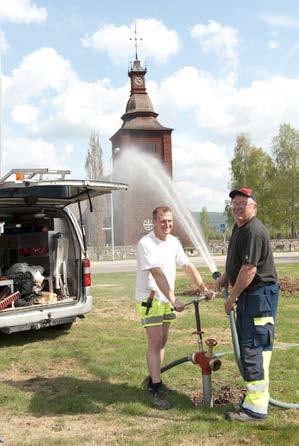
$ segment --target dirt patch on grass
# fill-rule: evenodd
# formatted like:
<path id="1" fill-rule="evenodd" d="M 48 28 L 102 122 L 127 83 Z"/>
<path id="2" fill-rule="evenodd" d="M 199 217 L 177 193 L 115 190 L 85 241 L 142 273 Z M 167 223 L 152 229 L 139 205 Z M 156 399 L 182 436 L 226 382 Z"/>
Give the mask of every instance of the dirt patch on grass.
<path id="1" fill-rule="evenodd" d="M 113 408 L 109 406 L 105 408 L 105 413 L 97 414 L 83 414 L 69 415 L 65 414 L 57 415 L 56 414 L 45 416 L 44 414 L 33 416 L 27 413 L 21 417 L 16 415 L 10 416 L 0 415 L 1 431 L 1 436 L 6 446 L 14 446 L 18 445 L 27 446 L 54 444 L 68 446 L 75 446 L 79 445 L 90 446 L 116 446 L 129 444 L 142 438 L 146 439 L 151 438 L 156 438 L 163 429 L 166 429 L 170 422 L 181 422 L 181 417 L 174 415 L 170 411 L 167 413 L 159 413 L 154 409 L 149 408 L 147 415 L 127 415 L 122 415 Z"/>
<path id="2" fill-rule="evenodd" d="M 219 407 L 226 406 L 230 404 L 234 405 L 238 405 L 243 397 L 245 391 L 241 388 L 236 386 L 232 387 L 228 385 L 221 385 L 221 386 L 214 382 L 213 389 L 213 407 Z M 191 400 L 194 406 L 199 406 L 203 404 L 203 394 L 201 391 L 196 393 L 191 396 Z"/>
<path id="3" fill-rule="evenodd" d="M 126 420 L 121 421 L 118 416 L 117 421 L 108 421 L 95 414 L 87 415 L 82 414 L 79 416 L 66 416 L 34 417 L 29 415 L 21 417 L 14 416 L 7 418 L 2 416 L 0 419 L 1 425 L 1 434 L 4 441 L 8 446 L 22 445 L 31 446 L 50 443 L 58 441 L 54 444 L 73 445 L 96 446 L 101 445 L 101 446 L 121 444 L 121 439 L 126 445 L 126 439 L 129 435 L 131 428 L 127 425 Z"/>
<path id="4" fill-rule="evenodd" d="M 76 376 L 84 377 L 84 379 L 94 379 L 94 375 L 88 372 L 85 367 L 81 366 L 80 362 L 75 359 L 65 358 L 59 358 L 61 359 L 52 362 L 48 362 L 46 369 L 40 368 L 37 376 L 37 371 L 34 362 L 25 366 L 20 369 L 20 365 L 16 366 L 12 363 L 10 369 L 0 372 L 0 381 L 3 382 L 7 381 L 16 382 L 20 382 L 24 380 L 28 381 L 43 377 L 54 378 L 61 375 L 69 374 L 70 370 L 76 371 Z"/>
<path id="5" fill-rule="evenodd" d="M 294 294 L 298 292 L 299 292 L 299 279 L 286 277 L 284 278 L 280 278 L 279 281 L 281 291 L 289 293 L 293 295 Z"/>
<path id="6" fill-rule="evenodd" d="M 294 278 L 284 277 L 279 279 L 279 283 L 281 291 L 287 293 L 294 294 L 299 292 L 299 278 Z M 185 290 L 181 290 L 176 294 L 178 295 L 199 296 L 202 294 L 201 293 L 198 289 L 194 289 L 193 285 L 188 285 Z M 206 286 L 211 289 L 215 289 L 215 283 L 206 283 Z M 217 297 L 222 297 L 219 293 Z"/>

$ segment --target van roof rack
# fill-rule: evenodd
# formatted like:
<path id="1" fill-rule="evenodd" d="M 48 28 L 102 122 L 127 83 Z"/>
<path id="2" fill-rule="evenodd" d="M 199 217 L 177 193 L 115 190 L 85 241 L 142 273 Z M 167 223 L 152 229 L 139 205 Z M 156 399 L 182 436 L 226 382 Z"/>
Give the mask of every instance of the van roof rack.
<path id="1" fill-rule="evenodd" d="M 9 177 L 13 175 L 17 175 L 20 176 L 20 179 L 25 179 L 25 175 L 26 175 L 26 179 L 29 180 L 33 178 L 34 176 L 39 175 L 39 180 L 43 180 L 43 175 L 47 174 L 48 175 L 60 175 L 60 179 L 65 179 L 65 175 L 71 174 L 71 170 L 62 170 L 43 168 L 29 168 L 25 169 L 12 169 L 5 175 L 0 179 L 0 183 L 4 183 Z"/>

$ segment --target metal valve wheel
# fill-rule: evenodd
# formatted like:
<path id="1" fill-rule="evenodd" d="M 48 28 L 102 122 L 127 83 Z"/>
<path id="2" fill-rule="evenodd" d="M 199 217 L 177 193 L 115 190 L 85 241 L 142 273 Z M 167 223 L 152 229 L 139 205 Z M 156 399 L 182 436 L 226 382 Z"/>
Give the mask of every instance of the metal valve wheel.
<path id="1" fill-rule="evenodd" d="M 205 342 L 208 347 L 213 347 L 217 345 L 217 341 L 216 340 L 212 338 L 207 338 Z"/>

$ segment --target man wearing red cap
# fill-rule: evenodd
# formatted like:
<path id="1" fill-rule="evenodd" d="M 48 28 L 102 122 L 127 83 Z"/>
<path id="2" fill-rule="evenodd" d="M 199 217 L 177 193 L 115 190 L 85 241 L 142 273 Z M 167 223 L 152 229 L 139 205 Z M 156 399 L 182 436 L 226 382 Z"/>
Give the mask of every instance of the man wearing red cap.
<path id="1" fill-rule="evenodd" d="M 256 198 L 250 187 L 232 190 L 229 195 L 232 200 L 232 212 L 235 223 L 229 244 L 225 272 L 217 281 L 218 287 L 231 286 L 229 297 L 225 302 L 225 310 L 228 315 L 233 309 L 235 303 L 237 307 L 237 330 L 240 347 L 240 357 L 243 370 L 243 376 L 246 382 L 247 391 L 238 411 L 226 413 L 227 419 L 244 422 L 259 421 L 267 418 L 269 398 L 269 370 L 274 338 L 274 319 L 276 314 L 278 299 L 278 291 L 277 276 L 270 241 L 265 227 L 256 217 L 257 209 Z"/>

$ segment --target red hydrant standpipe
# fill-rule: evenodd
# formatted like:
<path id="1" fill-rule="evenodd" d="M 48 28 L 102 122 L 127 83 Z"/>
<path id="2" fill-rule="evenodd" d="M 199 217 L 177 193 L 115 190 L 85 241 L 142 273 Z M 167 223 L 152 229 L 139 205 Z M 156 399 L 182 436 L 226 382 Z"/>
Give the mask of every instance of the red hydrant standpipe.
<path id="1" fill-rule="evenodd" d="M 217 371 L 221 366 L 221 360 L 213 355 L 213 348 L 217 345 L 217 341 L 213 339 L 207 339 L 205 343 L 208 347 L 208 352 L 203 351 L 203 343 L 201 326 L 199 310 L 199 298 L 193 301 L 195 312 L 196 326 L 197 330 L 193 333 L 198 335 L 198 343 L 199 351 L 192 354 L 192 362 L 200 366 L 202 373 L 203 399 L 203 404 L 213 408 L 212 388 L 211 377 L 212 371 Z"/>

